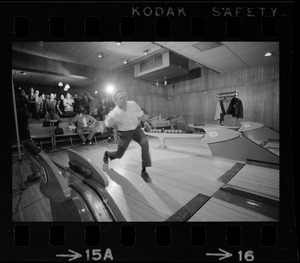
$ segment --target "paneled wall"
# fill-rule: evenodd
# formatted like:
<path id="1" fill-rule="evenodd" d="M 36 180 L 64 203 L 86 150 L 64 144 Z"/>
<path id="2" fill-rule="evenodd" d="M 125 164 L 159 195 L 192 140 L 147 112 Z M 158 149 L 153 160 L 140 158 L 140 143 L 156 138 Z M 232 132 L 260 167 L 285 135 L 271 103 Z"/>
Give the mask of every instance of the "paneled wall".
<path id="1" fill-rule="evenodd" d="M 166 86 L 156 86 L 140 80 L 134 79 L 133 74 L 133 69 L 122 72 L 119 76 L 118 80 L 127 91 L 130 98 L 138 102 L 141 106 L 149 111 L 150 117 L 160 114 L 164 117 L 168 117 L 172 115 L 180 115 L 184 117 L 187 123 L 219 123 L 214 120 L 215 116 L 217 100 L 216 93 L 238 90 L 240 99 L 242 100 L 244 109 L 244 116 L 243 121 L 251 121 L 260 122 L 279 131 L 279 65 L 270 65 L 244 69 L 237 71 L 222 74 L 218 74 L 206 68 L 202 68 L 202 77 Z M 225 118 L 224 125 L 237 125 L 237 120 L 228 114 Z"/>
<path id="2" fill-rule="evenodd" d="M 239 94 L 239 98 L 243 102 L 244 114 L 243 121 L 251 121 L 260 122 L 279 131 L 279 65 L 270 65 L 236 71 L 223 74 L 217 74 L 207 69 L 203 69 L 202 78 L 195 81 L 185 82 L 176 84 L 172 91 L 175 108 L 170 110 L 175 111 L 175 114 L 183 114 L 188 123 L 216 123 L 215 118 L 217 99 L 216 97 L 217 93 L 238 90 Z M 237 125 L 237 120 L 228 114 L 225 118 L 224 125 Z"/>

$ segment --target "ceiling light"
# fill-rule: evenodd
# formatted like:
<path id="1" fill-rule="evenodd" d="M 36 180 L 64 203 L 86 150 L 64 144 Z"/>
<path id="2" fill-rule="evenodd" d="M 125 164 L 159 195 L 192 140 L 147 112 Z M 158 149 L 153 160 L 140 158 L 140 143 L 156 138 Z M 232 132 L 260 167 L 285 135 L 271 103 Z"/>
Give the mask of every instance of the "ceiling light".
<path id="1" fill-rule="evenodd" d="M 102 58 L 103 56 L 102 52 L 101 54 L 100 52 L 97 56 L 99 57 L 97 58 Z"/>
<path id="2" fill-rule="evenodd" d="M 106 93 L 111 94 L 115 91 L 115 88 L 113 84 L 107 84 L 106 89 L 105 87 Z"/>
<path id="3" fill-rule="evenodd" d="M 116 45 L 121 45 L 121 42 L 116 42 Z"/>
<path id="4" fill-rule="evenodd" d="M 149 52 L 149 50 L 144 50 L 144 54 L 147 55 Z"/>
<path id="5" fill-rule="evenodd" d="M 126 60 L 124 60 L 123 63 L 126 64 L 129 62 Z"/>
<path id="6" fill-rule="evenodd" d="M 272 53 L 271 52 L 267 52 L 263 55 L 267 57 L 269 56 L 272 56 Z"/>
<path id="7" fill-rule="evenodd" d="M 63 85 L 64 84 L 60 81 L 58 84 L 58 86 L 62 87 Z"/>

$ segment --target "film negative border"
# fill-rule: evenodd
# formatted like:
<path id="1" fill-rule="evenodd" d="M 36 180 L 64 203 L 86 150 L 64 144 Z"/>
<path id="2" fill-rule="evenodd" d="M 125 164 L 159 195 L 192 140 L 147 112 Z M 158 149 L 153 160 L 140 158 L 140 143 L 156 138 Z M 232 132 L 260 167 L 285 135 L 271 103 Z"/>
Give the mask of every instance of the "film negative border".
<path id="1" fill-rule="evenodd" d="M 171 222 L 141 223 L 96 223 L 90 224 L 76 223 L 50 223 L 12 222 L 10 201 L 11 195 L 11 179 L 5 178 L 1 188 L 1 220 L 0 237 L 1 247 L 0 260 L 40 261 L 49 260 L 123 261 L 127 260 L 164 261 L 275 261 L 299 261 L 295 231 L 295 220 L 293 188 L 293 176 L 291 168 L 291 138 L 282 138 L 282 152 L 287 153 L 286 158 L 281 158 L 280 171 L 280 219 L 278 223 L 222 222 L 175 223 Z M 288 82 L 291 89 L 291 57 L 293 25 L 293 2 L 249 2 L 241 3 L 211 2 L 152 2 L 92 2 L 60 3 L 48 2 L 41 4 L 30 2 L 0 3 L 1 22 L 0 29 L 2 42 L 1 67 L 6 76 L 5 85 L 11 86 L 11 58 L 9 53 L 2 50 L 11 50 L 11 42 L 16 41 L 141 41 L 145 40 L 176 41 L 279 41 L 283 58 L 280 62 L 281 71 L 280 90 Z M 292 94 L 281 92 L 281 106 L 285 107 L 285 102 L 291 100 Z M 3 174 L 11 174 L 11 163 L 3 167 Z M 281 117 L 285 116 L 290 109 L 283 109 Z M 11 144 L 2 147 L 9 153 Z M 4 137 L 9 137 L 9 132 L 4 132 Z M 288 123 L 282 117 L 283 125 Z M 9 91 L 7 97 L 11 97 Z"/>
<path id="2" fill-rule="evenodd" d="M 13 243 L 15 254 L 6 255 L 7 261 L 28 259 L 35 260 L 59 260 L 66 259 L 70 261 L 77 259 L 88 261 L 96 261 L 101 260 L 105 261 L 138 260 L 153 261 L 157 260 L 162 261 L 200 261 L 222 260 L 227 258 L 231 261 L 275 261 L 283 259 L 292 261 L 295 255 L 289 250 L 280 251 L 286 246 L 293 246 L 293 240 L 286 240 L 286 236 L 280 234 L 280 228 L 274 224 L 252 223 L 242 223 L 187 224 L 177 223 L 171 225 L 164 223 L 148 223 L 146 228 L 144 223 L 96 224 L 86 225 L 82 224 L 60 223 L 43 224 L 43 227 L 36 227 L 36 224 L 15 224 L 13 238 L 7 241 Z M 258 243 L 253 245 L 253 240 Z"/>

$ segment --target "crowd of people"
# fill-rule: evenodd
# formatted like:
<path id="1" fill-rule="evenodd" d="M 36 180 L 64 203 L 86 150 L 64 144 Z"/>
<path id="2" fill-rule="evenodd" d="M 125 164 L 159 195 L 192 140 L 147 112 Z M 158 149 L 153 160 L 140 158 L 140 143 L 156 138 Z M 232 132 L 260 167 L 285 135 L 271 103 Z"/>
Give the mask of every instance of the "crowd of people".
<path id="1" fill-rule="evenodd" d="M 78 93 L 71 94 L 70 92 L 66 92 L 59 95 L 55 93 L 45 94 L 40 94 L 39 90 L 30 87 L 28 94 L 20 87 L 16 92 L 16 104 L 18 119 L 18 123 L 20 135 L 20 140 L 24 140 L 29 138 L 27 129 L 28 119 L 37 119 L 35 120 L 43 119 L 53 113 L 57 115 L 61 118 L 72 118 L 81 113 L 84 108 L 87 113 L 96 119 L 96 120 L 103 121 L 110 110 L 111 111 L 115 106 L 115 104 L 109 96 L 105 94 L 99 94 L 91 95 L 90 92 L 85 92 L 81 98 Z"/>
<path id="2" fill-rule="evenodd" d="M 29 113 L 29 118 L 36 119 L 44 118 L 47 112 L 51 109 L 61 117 L 73 117 L 77 114 L 81 112 L 82 108 L 86 108 L 87 112 L 98 120 L 104 120 L 105 115 L 112 109 L 113 109 L 115 105 L 109 96 L 102 94 L 93 96 L 89 92 L 85 92 L 81 98 L 78 93 L 74 93 L 74 97 L 70 92 L 63 93 L 58 96 L 56 93 L 51 93 L 48 95 L 44 94 L 40 94 L 39 90 L 35 89 L 31 87 L 28 94 L 24 93 L 24 100 L 27 106 Z"/>

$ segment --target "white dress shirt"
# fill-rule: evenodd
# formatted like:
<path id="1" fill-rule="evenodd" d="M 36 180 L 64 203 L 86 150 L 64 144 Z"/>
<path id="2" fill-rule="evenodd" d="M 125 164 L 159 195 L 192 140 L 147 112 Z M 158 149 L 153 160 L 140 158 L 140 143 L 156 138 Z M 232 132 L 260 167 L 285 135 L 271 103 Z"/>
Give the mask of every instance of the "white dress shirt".
<path id="1" fill-rule="evenodd" d="M 119 125 L 118 126 L 118 130 L 123 131 L 127 131 L 136 129 L 139 123 L 138 117 L 139 119 L 143 114 L 143 112 L 140 107 L 136 102 L 132 101 L 127 101 L 127 106 L 126 110 L 120 109 L 117 104 L 114 109 L 110 112 L 108 114 L 105 120 L 105 125 L 109 127 L 113 126 L 115 124 Z"/>

